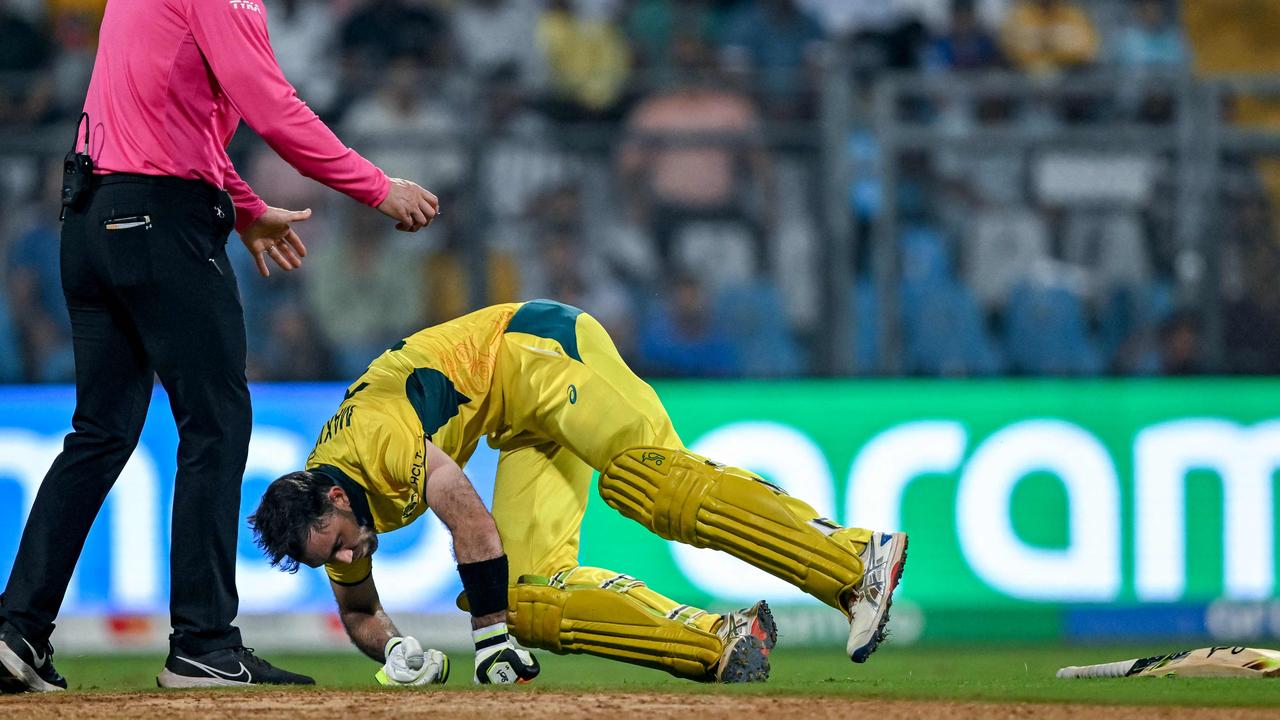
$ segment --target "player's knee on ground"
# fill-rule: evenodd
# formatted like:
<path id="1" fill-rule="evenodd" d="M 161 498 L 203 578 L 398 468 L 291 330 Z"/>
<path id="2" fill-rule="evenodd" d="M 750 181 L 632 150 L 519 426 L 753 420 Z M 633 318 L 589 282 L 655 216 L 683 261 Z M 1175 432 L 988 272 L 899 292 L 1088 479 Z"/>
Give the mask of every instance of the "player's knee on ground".
<path id="1" fill-rule="evenodd" d="M 685 450 L 650 447 L 634 448 L 619 455 L 602 471 L 598 485 L 601 495 L 610 506 L 664 538 L 696 546 L 722 550 L 791 583 L 828 604 L 847 613 L 845 598 L 863 574 L 859 553 L 871 534 L 861 529 L 843 528 L 817 514 L 811 507 L 748 471 L 717 464 Z"/>
<path id="2" fill-rule="evenodd" d="M 594 585 L 564 583 L 563 573 L 553 579 L 525 577 L 509 591 L 508 625 L 521 644 L 558 653 L 585 653 L 664 670 L 679 677 L 702 680 L 711 678 L 722 654 L 723 642 L 716 634 L 697 627 L 688 620 L 666 618 L 655 613 L 642 602 L 629 596 L 629 591 L 644 584 L 626 577 L 605 588 Z"/>

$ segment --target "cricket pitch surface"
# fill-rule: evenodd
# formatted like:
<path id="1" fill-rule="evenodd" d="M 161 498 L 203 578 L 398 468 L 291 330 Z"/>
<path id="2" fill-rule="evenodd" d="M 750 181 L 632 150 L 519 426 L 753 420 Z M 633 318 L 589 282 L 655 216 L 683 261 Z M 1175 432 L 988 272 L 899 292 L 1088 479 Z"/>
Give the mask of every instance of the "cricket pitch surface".
<path id="1" fill-rule="evenodd" d="M 303 690 L 248 690 L 159 691 L 130 693 L 65 693 L 0 697 L 0 717 L 97 718 L 247 718 L 280 717 L 317 718 L 351 717 L 392 720 L 405 717 L 492 718 L 521 718 L 555 720 L 595 720 L 639 714 L 648 719 L 750 720 L 756 718 L 872 717 L 885 720 L 916 718 L 1101 718 L 1107 720 L 1145 720 L 1152 717 L 1154 707 L 1024 703 L 993 703 L 899 700 L 859 700 L 846 697 L 781 697 L 733 695 L 637 693 L 578 693 L 531 691 L 401 691 Z M 1162 717 L 1193 718 L 1275 718 L 1274 711 L 1261 708 L 1161 708 L 1157 712 Z"/>
<path id="2" fill-rule="evenodd" d="M 444 686 L 406 689 L 379 688 L 372 678 L 378 665 L 353 651 L 339 653 L 265 654 L 274 664 L 315 677 L 313 687 L 156 690 L 154 677 L 163 665 L 164 654 L 58 655 L 55 662 L 71 684 L 67 693 L 0 695 L 0 719 L 41 718 L 149 720 L 153 718 L 322 718 L 326 720 L 399 720 L 405 717 L 476 718 L 486 720 L 607 720 L 613 718 L 728 720 L 869 718 L 873 720 L 983 718 L 1146 720 L 1150 718 L 1276 718 L 1280 680 L 1145 678 L 1060 681 L 1053 676 L 1058 667 L 1122 659 L 1163 649 L 1158 647 L 1048 647 L 887 647 L 864 665 L 849 664 L 841 648 L 810 649 L 779 647 L 771 658 L 774 670 L 769 682 L 729 686 L 706 685 L 673 678 L 661 672 L 588 657 L 539 654 L 543 672 L 532 685 L 513 687 L 476 687 L 471 680 L 469 651 L 454 652 L 455 671 Z"/>

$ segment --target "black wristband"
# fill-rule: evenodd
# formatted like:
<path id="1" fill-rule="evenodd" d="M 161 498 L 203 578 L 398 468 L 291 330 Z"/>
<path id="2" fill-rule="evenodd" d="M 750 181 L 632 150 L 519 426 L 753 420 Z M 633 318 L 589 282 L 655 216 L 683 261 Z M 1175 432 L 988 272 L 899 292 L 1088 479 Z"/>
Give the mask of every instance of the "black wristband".
<path id="1" fill-rule="evenodd" d="M 509 566 L 506 554 L 496 558 L 472 563 L 458 564 L 457 569 L 462 582 L 472 617 L 479 617 L 506 610 L 508 606 L 508 586 Z"/>

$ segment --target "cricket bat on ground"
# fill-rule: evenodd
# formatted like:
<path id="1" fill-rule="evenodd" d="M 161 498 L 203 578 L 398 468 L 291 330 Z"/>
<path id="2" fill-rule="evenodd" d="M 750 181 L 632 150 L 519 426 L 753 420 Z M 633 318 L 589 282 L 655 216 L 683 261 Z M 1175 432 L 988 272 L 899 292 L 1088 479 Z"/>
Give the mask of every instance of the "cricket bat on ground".
<path id="1" fill-rule="evenodd" d="M 1239 647 L 1224 647 L 1216 646 L 1155 656 L 1094 665 L 1065 667 L 1057 671 L 1056 676 L 1060 678 L 1176 677 L 1225 677 L 1280 678 L 1280 651 Z"/>

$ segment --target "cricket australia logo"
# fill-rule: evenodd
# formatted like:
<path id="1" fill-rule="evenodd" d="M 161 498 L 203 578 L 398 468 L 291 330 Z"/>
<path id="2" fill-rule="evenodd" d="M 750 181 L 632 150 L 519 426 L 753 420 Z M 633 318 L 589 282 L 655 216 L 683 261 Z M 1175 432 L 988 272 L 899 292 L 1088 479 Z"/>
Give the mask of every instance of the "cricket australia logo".
<path id="1" fill-rule="evenodd" d="M 233 9 L 245 10 L 260 14 L 261 14 L 261 8 L 259 4 L 250 0 L 230 0 L 230 4 Z"/>

